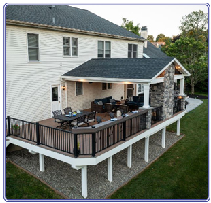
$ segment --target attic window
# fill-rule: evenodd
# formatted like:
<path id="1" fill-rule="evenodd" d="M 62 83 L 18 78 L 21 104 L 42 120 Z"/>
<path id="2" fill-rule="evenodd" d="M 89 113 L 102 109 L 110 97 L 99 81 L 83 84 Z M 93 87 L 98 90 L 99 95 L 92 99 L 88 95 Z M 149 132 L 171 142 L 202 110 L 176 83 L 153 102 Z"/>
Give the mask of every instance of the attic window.
<path id="1" fill-rule="evenodd" d="M 138 45 L 134 44 L 128 44 L 128 58 L 137 58 L 138 52 Z"/>

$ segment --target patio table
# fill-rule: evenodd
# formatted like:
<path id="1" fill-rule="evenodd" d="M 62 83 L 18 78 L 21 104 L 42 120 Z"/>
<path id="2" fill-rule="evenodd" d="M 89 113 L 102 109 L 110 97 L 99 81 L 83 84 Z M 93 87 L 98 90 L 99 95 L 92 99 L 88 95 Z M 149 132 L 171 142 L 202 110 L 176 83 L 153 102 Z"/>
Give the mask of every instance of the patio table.
<path id="1" fill-rule="evenodd" d="M 81 117 L 85 116 L 89 116 L 89 115 L 93 113 L 91 112 L 85 111 L 81 111 L 81 113 L 77 113 L 77 115 L 75 116 L 70 116 L 66 114 L 65 116 L 65 114 L 61 115 L 59 115 L 55 117 L 54 118 L 64 121 L 68 122 L 70 131 L 71 129 L 71 125 L 72 121 L 77 120 Z"/>

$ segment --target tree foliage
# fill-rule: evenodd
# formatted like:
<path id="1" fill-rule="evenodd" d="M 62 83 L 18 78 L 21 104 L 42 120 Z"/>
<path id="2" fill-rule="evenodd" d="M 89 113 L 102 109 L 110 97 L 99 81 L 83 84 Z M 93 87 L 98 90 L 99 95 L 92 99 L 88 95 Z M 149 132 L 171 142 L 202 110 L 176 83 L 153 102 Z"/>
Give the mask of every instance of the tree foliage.
<path id="1" fill-rule="evenodd" d="M 123 22 L 121 26 L 122 27 L 128 30 L 129 31 L 130 31 L 139 36 L 140 36 L 140 29 L 141 29 L 139 24 L 135 25 L 134 26 L 133 21 L 130 21 L 125 18 L 123 18 Z"/>
<path id="2" fill-rule="evenodd" d="M 154 40 L 154 39 L 153 35 L 148 35 L 147 39 L 148 41 L 153 42 Z"/>
<path id="3" fill-rule="evenodd" d="M 156 40 L 156 42 L 161 42 L 164 37 L 165 39 L 165 35 L 161 33 L 162 34 L 157 35 Z"/>
<path id="4" fill-rule="evenodd" d="M 163 49 L 163 50 L 167 55 L 172 56 L 178 59 L 182 64 L 192 75 L 186 80 L 191 86 L 191 93 L 194 94 L 194 89 L 195 85 L 199 82 L 203 84 L 208 78 L 208 36 L 207 23 L 208 21 L 207 14 L 202 11 L 195 11 L 182 18 L 180 29 L 181 30 L 181 34 L 179 38 L 168 46 Z"/>

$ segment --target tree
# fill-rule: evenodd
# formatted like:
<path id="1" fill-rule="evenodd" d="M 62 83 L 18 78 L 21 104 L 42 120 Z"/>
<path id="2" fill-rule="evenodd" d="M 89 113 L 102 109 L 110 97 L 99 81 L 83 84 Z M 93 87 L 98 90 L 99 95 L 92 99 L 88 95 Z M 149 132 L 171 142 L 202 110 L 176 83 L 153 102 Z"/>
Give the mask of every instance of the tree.
<path id="1" fill-rule="evenodd" d="M 190 78 L 187 78 L 187 82 L 189 82 L 191 86 L 191 93 L 194 94 L 194 88 L 197 83 L 201 81 L 204 81 L 208 76 L 208 71 L 207 73 L 208 67 L 208 56 L 206 50 L 206 45 L 207 44 L 202 41 L 197 41 L 195 38 L 191 37 L 180 37 L 180 39 L 176 40 L 175 43 L 171 43 L 166 51 L 167 55 L 172 56 L 178 59 L 182 64 L 190 73 L 191 74 Z"/>
<path id="2" fill-rule="evenodd" d="M 153 42 L 154 40 L 154 39 L 153 35 L 148 35 L 147 39 L 148 41 Z"/>
<path id="3" fill-rule="evenodd" d="M 130 31 L 139 36 L 140 36 L 140 29 L 141 29 L 139 25 L 140 24 L 135 25 L 134 26 L 133 21 L 130 21 L 125 18 L 123 18 L 123 22 L 121 26 L 122 27 L 128 30 L 129 31 Z"/>
<path id="4" fill-rule="evenodd" d="M 161 41 L 162 38 L 165 38 L 165 35 L 161 33 L 162 34 L 157 35 L 156 40 L 156 42 Z"/>
<path id="5" fill-rule="evenodd" d="M 204 84 L 208 87 L 207 81 L 208 79 L 208 21 L 208 15 L 199 10 L 200 11 L 195 11 L 186 16 L 182 18 L 180 29 L 181 30 L 181 34 L 177 36 L 175 40 L 167 47 L 163 50 L 167 55 L 171 56 L 176 57 L 191 74 L 191 76 L 185 80 L 190 84 L 191 88 L 191 93 L 194 94 L 195 86 L 198 83 Z"/>
<path id="6" fill-rule="evenodd" d="M 198 40 L 200 35 L 204 35 L 207 30 L 208 26 L 208 14 L 203 12 L 204 11 L 198 10 L 200 11 L 194 11 L 188 15 L 183 17 L 181 23 L 180 30 L 182 31 L 182 35 L 185 36 L 190 36 L 195 38 Z"/>

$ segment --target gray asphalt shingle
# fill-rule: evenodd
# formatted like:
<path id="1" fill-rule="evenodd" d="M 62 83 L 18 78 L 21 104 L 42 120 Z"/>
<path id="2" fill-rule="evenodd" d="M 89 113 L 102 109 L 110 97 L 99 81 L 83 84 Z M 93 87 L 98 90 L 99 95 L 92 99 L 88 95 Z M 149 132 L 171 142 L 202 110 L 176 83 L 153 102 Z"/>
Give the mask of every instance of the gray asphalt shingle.
<path id="1" fill-rule="evenodd" d="M 29 22 L 48 25 L 65 27 L 66 28 L 72 28 L 81 30 L 86 31 L 92 31 L 100 33 L 104 33 L 113 35 L 117 35 L 125 37 L 130 37 L 138 39 L 144 39 L 139 36 L 113 23 L 106 20 L 87 10 L 77 8 L 65 5 L 57 5 L 51 9 L 48 5 L 8 5 L 6 8 L 6 19 L 12 20 L 16 20 L 25 22 Z M 55 18 L 55 25 L 53 22 L 52 18 Z"/>
<path id="2" fill-rule="evenodd" d="M 84 77 L 97 77 L 110 78 L 133 79 L 151 79 L 157 74 L 175 58 L 169 57 L 167 58 L 115 58 L 99 59 L 101 58 L 93 59 L 92 59 L 86 62 L 74 69 L 64 74 L 63 76 Z"/>
<path id="3" fill-rule="evenodd" d="M 167 58 L 168 56 L 158 48 L 153 45 L 153 44 L 148 41 L 147 44 L 147 48 L 144 47 L 143 49 L 143 53 L 150 57 L 151 58 Z"/>

